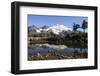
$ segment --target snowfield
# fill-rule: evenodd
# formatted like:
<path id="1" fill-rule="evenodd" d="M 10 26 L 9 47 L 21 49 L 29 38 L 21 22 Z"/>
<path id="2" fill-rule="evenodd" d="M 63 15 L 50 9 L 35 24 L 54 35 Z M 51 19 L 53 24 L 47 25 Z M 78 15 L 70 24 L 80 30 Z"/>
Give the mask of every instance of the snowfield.
<path id="1" fill-rule="evenodd" d="M 46 28 L 42 28 L 44 29 L 40 28 L 36 29 L 36 30 L 38 33 L 42 31 L 48 32 L 46 31 L 51 31 L 55 34 L 58 34 L 63 31 L 70 31 L 68 30 L 72 31 L 72 29 L 65 26 L 66 25 L 57 24 L 56 25 L 50 26 Z"/>

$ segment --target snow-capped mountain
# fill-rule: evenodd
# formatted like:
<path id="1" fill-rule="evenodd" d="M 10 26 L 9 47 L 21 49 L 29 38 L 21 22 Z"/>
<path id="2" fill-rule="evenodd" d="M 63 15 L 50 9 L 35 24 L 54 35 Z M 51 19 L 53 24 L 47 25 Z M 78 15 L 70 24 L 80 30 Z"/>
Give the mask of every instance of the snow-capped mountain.
<path id="1" fill-rule="evenodd" d="M 60 32 L 65 31 L 71 30 L 71 28 L 69 28 L 64 25 L 57 24 L 55 25 L 44 28 L 41 28 L 37 29 L 37 32 L 46 31 L 44 32 L 51 31 L 55 34 L 59 34 Z"/>
<path id="2" fill-rule="evenodd" d="M 40 28 L 35 28 L 37 27 L 33 26 L 32 29 L 35 29 L 37 33 L 41 33 L 42 31 L 45 32 L 53 32 L 54 34 L 58 34 L 62 32 L 63 31 L 71 31 L 72 29 L 65 26 L 66 25 L 57 24 L 56 25 L 48 26 L 44 26 Z"/>
<path id="3" fill-rule="evenodd" d="M 38 29 L 35 25 L 31 25 L 33 26 L 28 26 L 28 30 L 30 31 Z"/>

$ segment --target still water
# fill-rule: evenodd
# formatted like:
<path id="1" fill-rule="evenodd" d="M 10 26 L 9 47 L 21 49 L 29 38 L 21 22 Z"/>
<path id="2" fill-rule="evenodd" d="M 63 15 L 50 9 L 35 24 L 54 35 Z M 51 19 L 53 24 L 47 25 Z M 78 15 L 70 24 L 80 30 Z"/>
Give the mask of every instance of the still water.
<path id="1" fill-rule="evenodd" d="M 36 45 L 32 45 L 28 47 L 28 53 L 33 54 L 38 54 L 36 53 L 45 54 L 49 52 L 47 51 L 51 51 L 60 52 L 62 54 L 67 54 L 65 53 L 69 54 L 70 52 L 70 54 L 74 52 L 76 50 L 79 52 L 85 52 L 83 51 L 87 52 L 87 48 L 83 49 L 77 48 L 70 48 L 65 45 L 59 45 L 45 44 L 34 44 Z"/>

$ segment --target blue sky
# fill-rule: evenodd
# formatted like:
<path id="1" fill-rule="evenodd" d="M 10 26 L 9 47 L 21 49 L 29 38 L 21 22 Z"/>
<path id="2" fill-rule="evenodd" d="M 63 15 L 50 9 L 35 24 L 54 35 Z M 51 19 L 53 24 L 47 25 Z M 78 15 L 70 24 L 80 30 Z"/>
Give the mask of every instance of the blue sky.
<path id="1" fill-rule="evenodd" d="M 41 27 L 45 25 L 48 26 L 58 24 L 62 24 L 68 27 L 72 28 L 73 24 L 73 23 L 80 24 L 81 25 L 83 20 L 87 20 L 88 22 L 88 18 L 87 17 L 73 16 L 57 16 L 43 15 L 28 15 L 28 26 L 30 26 L 34 25 L 38 27 Z"/>

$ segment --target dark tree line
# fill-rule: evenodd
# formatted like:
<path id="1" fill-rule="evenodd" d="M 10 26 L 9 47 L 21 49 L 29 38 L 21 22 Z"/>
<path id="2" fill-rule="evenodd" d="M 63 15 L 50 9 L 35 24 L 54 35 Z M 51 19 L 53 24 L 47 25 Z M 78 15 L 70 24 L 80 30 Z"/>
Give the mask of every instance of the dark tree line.
<path id="1" fill-rule="evenodd" d="M 73 31 L 77 31 L 78 27 L 79 28 L 83 29 L 84 33 L 86 28 L 87 30 L 88 24 L 89 23 L 85 20 L 83 20 L 82 25 L 81 25 L 74 23 L 73 26 Z"/>
<path id="2" fill-rule="evenodd" d="M 73 31 L 75 31 L 76 32 L 78 28 L 81 28 L 83 30 L 83 34 L 81 31 L 79 39 L 78 36 L 74 36 L 73 40 L 74 44 L 76 40 L 78 42 L 82 44 L 80 45 L 81 47 L 81 51 L 83 47 L 84 50 L 85 45 L 87 48 L 87 33 L 85 33 L 85 31 L 88 27 L 88 22 L 85 20 L 84 19 L 81 25 L 77 24 L 74 23 L 73 26 Z"/>

